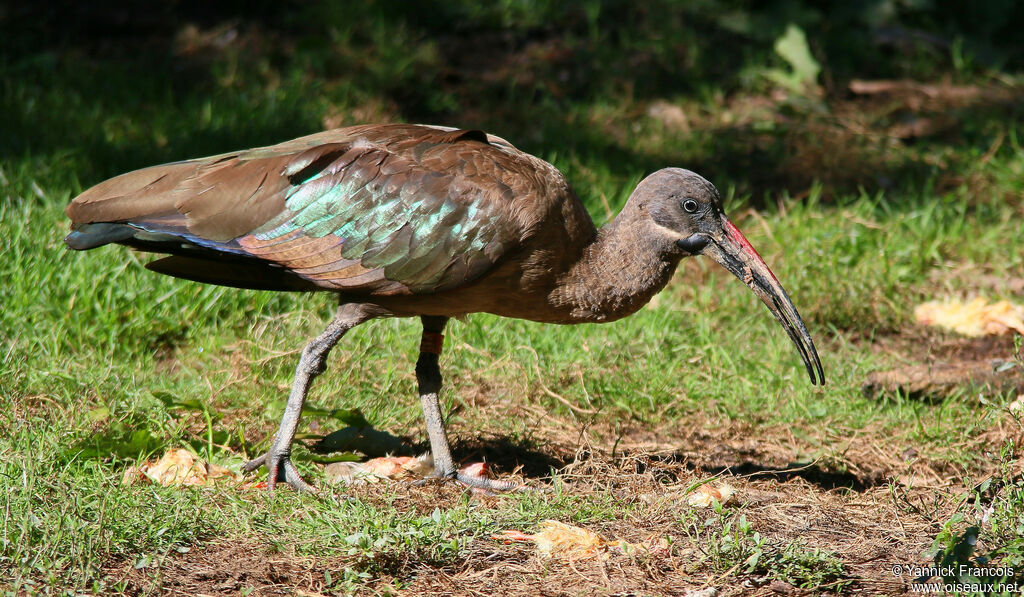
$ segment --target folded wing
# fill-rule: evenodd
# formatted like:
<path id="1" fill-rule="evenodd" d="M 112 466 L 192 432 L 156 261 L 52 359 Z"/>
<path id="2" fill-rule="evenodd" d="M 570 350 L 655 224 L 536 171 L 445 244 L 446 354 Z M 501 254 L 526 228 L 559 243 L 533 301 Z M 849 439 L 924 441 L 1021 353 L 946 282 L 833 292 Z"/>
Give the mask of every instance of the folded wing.
<path id="1" fill-rule="evenodd" d="M 411 294 L 458 287 L 480 277 L 529 236 L 537 220 L 521 203 L 531 192 L 526 156 L 503 141 L 478 131 L 451 131 L 413 125 L 382 125 L 329 131 L 274 146 L 154 167 L 125 174 L 93 187 L 75 199 L 66 211 L 73 221 L 73 231 L 66 241 L 74 248 L 90 248 L 111 242 L 173 255 L 150 264 L 151 269 L 184 278 L 239 287 L 274 289 L 324 289 L 367 294 Z"/>

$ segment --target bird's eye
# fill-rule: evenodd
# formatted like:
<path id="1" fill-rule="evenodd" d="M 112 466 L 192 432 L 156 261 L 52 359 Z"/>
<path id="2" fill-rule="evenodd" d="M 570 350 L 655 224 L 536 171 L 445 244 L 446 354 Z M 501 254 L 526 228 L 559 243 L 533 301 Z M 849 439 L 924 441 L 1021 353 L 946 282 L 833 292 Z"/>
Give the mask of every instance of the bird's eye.
<path id="1" fill-rule="evenodd" d="M 698 207 L 698 203 L 692 199 L 687 199 L 682 202 L 683 209 L 689 213 L 693 213 L 697 211 Z"/>

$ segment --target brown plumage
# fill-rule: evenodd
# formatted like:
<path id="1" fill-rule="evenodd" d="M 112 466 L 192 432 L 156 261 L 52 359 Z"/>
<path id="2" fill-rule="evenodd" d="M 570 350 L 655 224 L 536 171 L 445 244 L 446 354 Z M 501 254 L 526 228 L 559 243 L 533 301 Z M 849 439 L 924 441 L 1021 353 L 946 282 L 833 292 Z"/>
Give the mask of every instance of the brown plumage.
<path id="1" fill-rule="evenodd" d="M 820 361 L 801 319 L 776 278 L 738 230 L 723 215 L 716 188 L 694 173 L 680 169 L 659 170 L 641 182 L 618 217 L 599 232 L 561 174 L 551 164 L 518 150 L 503 139 L 480 132 L 414 125 L 369 125 L 324 132 L 272 146 L 148 168 L 115 177 L 82 193 L 67 207 L 73 230 L 65 242 L 74 249 L 87 249 L 113 242 L 170 255 L 146 266 L 155 271 L 201 282 L 270 290 L 323 290 L 338 293 L 340 306 L 334 322 L 303 351 L 282 425 L 267 455 L 248 464 L 248 469 L 267 464 L 272 485 L 280 476 L 298 489 L 308 488 L 288 460 L 302 402 L 313 378 L 322 370 L 328 352 L 348 329 L 370 318 L 382 316 L 421 316 L 425 328 L 417 374 L 437 474 L 482 487 L 505 488 L 501 483 L 459 476 L 451 458 L 437 400 L 441 379 L 437 363 L 441 334 L 448 317 L 481 312 L 550 323 L 609 322 L 637 311 L 668 282 L 681 258 L 703 253 L 720 262 L 759 295 L 794 340 L 813 382 L 823 382 Z"/>

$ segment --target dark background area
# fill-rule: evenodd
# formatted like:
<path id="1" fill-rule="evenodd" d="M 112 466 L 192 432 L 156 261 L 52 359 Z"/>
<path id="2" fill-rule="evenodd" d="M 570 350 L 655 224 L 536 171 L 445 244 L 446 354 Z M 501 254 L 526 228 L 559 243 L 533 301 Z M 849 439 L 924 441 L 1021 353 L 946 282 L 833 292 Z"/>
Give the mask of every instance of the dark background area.
<path id="1" fill-rule="evenodd" d="M 970 175 L 971 163 L 1021 119 L 1019 75 L 1024 59 L 1024 4 L 1007 0 L 981 2 L 868 0 L 851 2 L 739 1 L 654 2 L 509 0 L 502 2 L 222 2 L 8 3 L 0 8 L 0 70 L 3 74 L 0 158 L 32 154 L 52 165 L 60 162 L 78 175 L 70 184 L 86 185 L 133 167 L 279 141 L 332 126 L 397 120 L 484 128 L 556 163 L 585 181 L 594 168 L 624 182 L 667 164 L 686 165 L 760 203 L 765 192 L 787 191 L 798 196 L 819 181 L 826 196 L 865 189 L 954 188 Z M 803 31 L 822 72 L 805 92 L 781 91 L 762 73 L 787 66 L 772 47 L 791 24 Z M 864 96 L 850 92 L 853 80 L 923 81 L 973 91 L 970 96 L 909 91 Z M 672 127 L 681 112 L 685 127 Z"/>

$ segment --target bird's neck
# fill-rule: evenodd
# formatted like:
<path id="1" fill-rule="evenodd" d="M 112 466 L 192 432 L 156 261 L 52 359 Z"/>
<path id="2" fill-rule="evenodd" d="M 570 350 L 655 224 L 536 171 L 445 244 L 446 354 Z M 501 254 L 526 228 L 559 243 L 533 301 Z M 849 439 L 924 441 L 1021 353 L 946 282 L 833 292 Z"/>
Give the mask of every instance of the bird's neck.
<path id="1" fill-rule="evenodd" d="M 680 258 L 665 255 L 652 248 L 649 234 L 638 221 L 621 213 L 618 218 L 601 229 L 594 240 L 583 250 L 580 258 L 560 279 L 556 288 L 549 296 L 549 303 L 567 314 L 571 322 L 606 322 L 616 320 L 636 312 L 668 283 Z"/>

